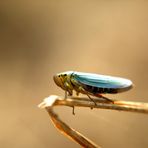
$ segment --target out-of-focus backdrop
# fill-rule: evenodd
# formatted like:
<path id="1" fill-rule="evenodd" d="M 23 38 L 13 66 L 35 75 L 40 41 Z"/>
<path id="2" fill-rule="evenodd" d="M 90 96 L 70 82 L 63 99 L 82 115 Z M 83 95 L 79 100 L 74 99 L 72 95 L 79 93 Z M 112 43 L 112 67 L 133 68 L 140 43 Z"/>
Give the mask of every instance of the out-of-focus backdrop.
<path id="1" fill-rule="evenodd" d="M 79 146 L 63 136 L 54 128 L 50 120 L 46 111 L 38 109 L 37 106 L 44 98 L 51 94 L 64 95 L 63 91 L 55 85 L 52 78 L 55 73 L 71 70 L 112 75 L 128 78 L 134 82 L 135 86 L 131 91 L 115 95 L 107 95 L 112 98 L 135 101 L 148 102 L 147 83 L 148 85 L 148 1 L 119 0 L 105 1 L 101 0 L 99 1 L 77 0 L 73 1 L 65 0 L 64 1 L 46 0 L 18 0 L 8 1 L 0 1 L 0 85 L 0 115 L 1 119 L 0 134 L 0 147 L 5 148 L 34 148 L 48 148 L 69 147 L 74 148 Z M 74 128 L 101 146 L 105 148 L 109 147 L 114 148 L 123 148 L 127 147 L 132 148 L 148 148 L 148 116 L 141 114 L 122 112 L 107 110 L 92 110 L 84 108 L 75 108 L 76 116 L 72 116 L 72 109 L 67 107 L 57 107 L 56 112 L 60 115 L 62 119 Z"/>

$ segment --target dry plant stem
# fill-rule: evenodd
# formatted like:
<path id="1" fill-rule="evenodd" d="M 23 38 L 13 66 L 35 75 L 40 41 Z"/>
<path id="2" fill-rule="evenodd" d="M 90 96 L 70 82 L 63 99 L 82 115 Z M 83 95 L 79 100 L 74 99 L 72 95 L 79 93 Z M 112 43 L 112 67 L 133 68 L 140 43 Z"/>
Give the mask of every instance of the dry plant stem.
<path id="1" fill-rule="evenodd" d="M 83 147 L 94 148 L 99 148 L 99 146 L 98 146 L 88 139 L 78 132 L 67 125 L 65 125 L 67 124 L 63 122 L 53 110 L 52 107 L 47 107 L 46 109 L 51 118 L 52 121 L 56 128 L 60 130 L 60 132 L 64 134 L 71 139 L 78 143 Z"/>
<path id="2" fill-rule="evenodd" d="M 100 98 L 93 98 L 97 104 L 98 105 L 93 104 L 95 103 L 93 102 L 87 98 L 71 97 L 72 98 L 62 99 L 60 101 L 60 99 L 56 101 L 55 105 L 60 105 L 71 106 L 71 107 L 73 106 L 86 107 L 102 109 L 108 109 L 122 111 L 127 111 L 131 112 L 144 113 L 148 114 L 148 103 L 136 102 L 127 101 L 123 101 L 119 100 L 120 101 L 114 100 L 112 100 L 114 103 L 109 102 L 104 100 Z"/>
<path id="3" fill-rule="evenodd" d="M 108 109 L 122 111 L 126 111 L 139 113 L 143 113 L 148 114 L 148 103 L 134 102 L 127 101 L 123 101 L 111 100 L 115 103 L 112 103 L 103 99 L 99 98 L 93 98 L 95 101 L 97 105 L 94 104 L 89 98 L 75 97 L 68 98 L 66 99 L 58 96 L 54 96 L 54 95 L 52 96 L 47 97 L 49 98 L 44 99 L 44 101 L 40 104 L 39 105 L 40 108 L 46 108 L 47 111 L 50 116 L 53 123 L 60 131 L 60 132 L 64 134 L 68 137 L 81 145 L 81 146 L 91 148 L 96 148 L 100 146 L 98 146 L 75 130 L 70 127 L 60 119 L 56 113 L 54 113 L 53 108 L 53 107 L 58 105 L 74 107 L 74 106 L 85 107 L 103 109 Z"/>

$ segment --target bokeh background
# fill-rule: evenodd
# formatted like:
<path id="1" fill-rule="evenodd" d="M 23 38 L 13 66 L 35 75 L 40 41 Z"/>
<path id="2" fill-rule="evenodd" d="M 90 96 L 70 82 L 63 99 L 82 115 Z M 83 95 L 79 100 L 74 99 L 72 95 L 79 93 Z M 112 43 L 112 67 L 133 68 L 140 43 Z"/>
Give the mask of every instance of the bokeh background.
<path id="1" fill-rule="evenodd" d="M 97 73 L 123 77 L 131 79 L 136 86 L 130 91 L 115 95 L 107 95 L 112 98 L 135 101 L 148 102 L 147 86 L 148 82 L 148 1 L 118 0 L 107 1 L 99 0 L 77 0 L 73 1 L 65 0 L 61 1 L 49 0 L 16 0 L 10 1 L 6 0 L 0 2 L 0 80 L 1 84 L 0 103 L 0 115 L 1 119 L 0 134 L 0 147 L 5 148 L 34 148 L 49 148 L 69 147 L 74 148 L 79 146 L 63 136 L 53 126 L 45 110 L 40 110 L 37 106 L 44 98 L 52 94 L 64 95 L 63 91 L 55 85 L 52 78 L 55 73 L 70 70 Z M 75 108 L 76 116 L 72 116 L 72 109 L 68 107 L 57 107 L 56 112 L 60 115 L 62 119 L 74 128 L 104 148 L 123 148 L 127 147 L 132 148 L 148 148 L 148 116 L 141 114 L 104 110 L 92 110 L 84 108 Z"/>

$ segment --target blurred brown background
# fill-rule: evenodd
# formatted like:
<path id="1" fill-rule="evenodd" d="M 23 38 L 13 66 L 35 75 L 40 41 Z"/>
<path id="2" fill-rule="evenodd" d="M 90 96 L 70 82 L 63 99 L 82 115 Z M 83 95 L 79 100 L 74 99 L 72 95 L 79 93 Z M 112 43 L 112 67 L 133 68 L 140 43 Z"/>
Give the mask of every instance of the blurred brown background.
<path id="1" fill-rule="evenodd" d="M 120 94 L 107 96 L 117 99 L 122 99 L 135 101 L 148 102 L 147 86 L 148 82 L 148 17 L 148 1 L 139 1 L 125 0 L 99 1 L 77 0 L 73 1 L 65 0 L 62 1 L 48 0 L 18 0 L 0 2 L 0 65 L 1 69 L 0 76 L 1 88 L 0 99 L 0 115 L 1 119 L 0 136 L 0 147 L 3 148 L 34 148 L 48 148 L 69 147 L 74 148 L 79 146 L 63 136 L 54 128 L 47 114 L 44 110 L 40 110 L 37 106 L 46 96 L 53 94 L 62 95 L 65 93 L 54 84 L 52 77 L 55 73 L 70 70 L 104 74 L 125 77 L 131 79 L 135 85 L 134 89 L 128 92 Z M 57 107 L 56 111 L 59 113 L 63 120 L 101 146 L 105 148 L 109 147 L 114 148 L 123 148 L 127 147 L 132 148 L 148 148 L 148 115 L 106 110 L 93 110 L 82 108 L 75 108 L 76 116 L 72 116 L 72 109 L 67 107 Z"/>

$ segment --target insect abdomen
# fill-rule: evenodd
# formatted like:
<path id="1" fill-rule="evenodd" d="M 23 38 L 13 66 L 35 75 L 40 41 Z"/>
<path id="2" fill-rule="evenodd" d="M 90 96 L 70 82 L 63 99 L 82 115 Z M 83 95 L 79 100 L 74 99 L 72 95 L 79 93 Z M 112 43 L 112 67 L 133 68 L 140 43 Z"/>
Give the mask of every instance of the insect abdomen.
<path id="1" fill-rule="evenodd" d="M 93 94 L 96 94 L 101 93 L 99 94 L 104 93 L 109 93 L 113 94 L 114 93 L 118 93 L 118 89 L 114 88 L 107 88 L 95 87 L 87 85 L 83 86 L 85 87 L 85 90 Z"/>

